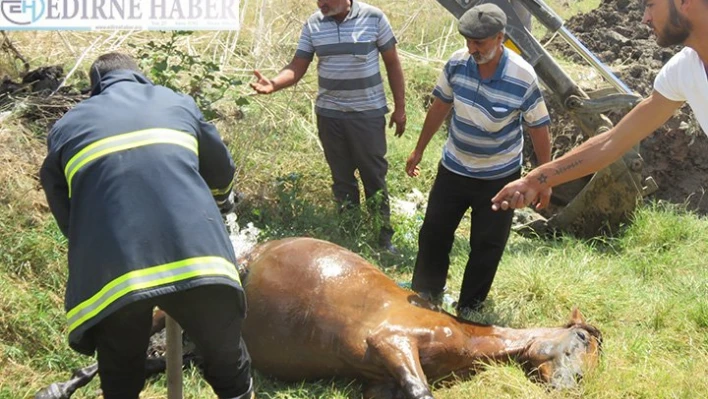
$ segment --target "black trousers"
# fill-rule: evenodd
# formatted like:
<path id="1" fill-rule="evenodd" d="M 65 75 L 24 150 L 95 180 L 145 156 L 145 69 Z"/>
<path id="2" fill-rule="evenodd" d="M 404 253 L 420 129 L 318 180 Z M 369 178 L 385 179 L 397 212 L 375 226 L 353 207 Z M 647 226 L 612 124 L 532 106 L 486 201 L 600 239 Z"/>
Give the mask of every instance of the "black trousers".
<path id="1" fill-rule="evenodd" d="M 466 211 L 472 207 L 471 216 L 470 251 L 463 279 L 458 306 L 476 308 L 485 300 L 490 290 L 509 235 L 513 217 L 513 210 L 503 211 L 492 211 L 491 206 L 491 198 L 506 184 L 520 177 L 520 171 L 504 178 L 493 180 L 484 180 L 465 177 L 452 172 L 440 164 L 438 168 L 438 172 L 429 196 L 429 202 L 423 224 L 419 234 L 419 248 L 412 280 L 412 289 L 418 292 L 425 292 L 436 296 L 442 293 L 445 286 L 450 262 L 449 254 L 453 244 L 455 232 Z"/>
<path id="2" fill-rule="evenodd" d="M 126 306 L 107 317 L 90 330 L 96 340 L 99 372 L 103 394 L 105 399 L 137 399 L 145 383 L 145 363 L 154 306 L 158 306 L 176 320 L 186 332 L 204 358 L 204 376 L 219 398 L 234 398 L 244 394 L 249 390 L 251 382 L 251 360 L 241 335 L 242 316 L 241 301 L 235 288 L 219 285 L 206 285 L 191 289 L 136 302 Z"/>
<path id="3" fill-rule="evenodd" d="M 387 145 L 385 131 L 385 117 L 346 119 L 331 118 L 317 115 L 318 132 L 333 179 L 332 191 L 337 202 L 344 206 L 358 206 L 360 202 L 359 186 L 354 172 L 358 169 L 364 188 L 365 196 L 367 200 L 380 193 L 381 197 L 376 212 L 380 215 L 383 226 L 381 233 L 382 239 L 390 238 L 393 233 L 390 223 L 390 209 L 386 178 L 388 167 L 388 163 L 385 157 L 387 150 Z"/>

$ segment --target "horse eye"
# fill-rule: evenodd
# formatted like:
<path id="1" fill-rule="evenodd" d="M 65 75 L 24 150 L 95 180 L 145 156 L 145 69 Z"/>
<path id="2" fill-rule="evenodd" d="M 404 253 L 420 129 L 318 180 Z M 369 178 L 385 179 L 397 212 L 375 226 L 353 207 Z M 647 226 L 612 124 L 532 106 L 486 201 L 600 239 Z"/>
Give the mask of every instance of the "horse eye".
<path id="1" fill-rule="evenodd" d="M 588 341 L 587 333 L 586 332 L 581 330 L 577 330 L 576 333 L 576 334 L 581 341 L 586 342 Z"/>

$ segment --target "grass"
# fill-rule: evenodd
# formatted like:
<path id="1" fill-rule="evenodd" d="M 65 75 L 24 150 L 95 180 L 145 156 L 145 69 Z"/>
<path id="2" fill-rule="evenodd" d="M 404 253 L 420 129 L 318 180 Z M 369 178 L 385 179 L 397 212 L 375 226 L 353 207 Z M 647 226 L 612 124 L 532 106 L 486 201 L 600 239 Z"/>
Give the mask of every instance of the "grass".
<path id="1" fill-rule="evenodd" d="M 675 206 L 649 203 L 638 210 L 634 218 L 617 236 L 584 241 L 563 237 L 551 240 L 531 239 L 513 234 L 491 291 L 491 305 L 477 320 L 515 327 L 563 325 L 573 306 L 579 306 L 591 324 L 598 325 L 605 337 L 603 362 L 576 390 L 555 393 L 529 381 L 515 365 L 492 366 L 470 380 L 434 390 L 436 398 L 488 397 L 511 398 L 708 398 L 708 274 L 704 257 L 708 250 L 708 221 Z M 238 115 L 232 99 L 246 95 L 250 101 L 240 119 L 228 117 L 216 122 L 238 165 L 237 187 L 249 196 L 240 209 L 240 223 L 253 222 L 269 238 L 299 235 L 319 237 L 344 245 L 382 267 L 397 281 L 409 281 L 417 249 L 417 235 L 423 216 L 420 211 L 412 216 L 394 213 L 395 243 L 403 250 L 400 257 L 380 256 L 372 246 L 376 243 L 371 217 L 365 210 L 340 218 L 331 199 L 329 174 L 316 134 L 313 106 L 316 90 L 314 65 L 299 86 L 265 97 L 251 96 L 247 85 L 236 87 L 230 97 L 217 104 L 224 115 Z M 47 384 L 68 378 L 71 369 L 93 361 L 68 350 L 63 310 L 66 246 L 48 211 L 35 176 L 44 154 L 43 129 L 24 124 L 18 108 L 0 124 L 0 181 L 0 331 L 0 399 L 28 398 Z M 403 198 L 414 189 L 428 193 L 445 137 L 439 133 L 428 146 L 418 179 L 407 178 L 402 168 L 417 139 L 424 118 L 426 101 L 446 57 L 462 45 L 455 31 L 452 19 L 433 1 L 371 0 L 387 12 L 399 38 L 407 91 L 408 130 L 400 140 L 389 134 L 389 184 L 392 197 Z M 242 0 L 247 9 L 242 32 L 199 33 L 182 39 L 181 46 L 220 64 L 225 73 L 249 81 L 254 67 L 271 77 L 291 58 L 302 20 L 314 9 L 314 3 L 303 0 L 266 0 L 248 3 Z M 79 71 L 99 53 L 166 37 L 158 33 L 101 32 L 92 34 L 65 32 L 28 32 L 9 35 L 33 66 L 61 63 L 68 72 L 85 52 Z M 256 388 L 260 399 L 360 398 L 360 383 L 346 380 L 330 380 L 311 383 L 285 384 L 256 374 Z M 448 289 L 458 291 L 468 250 L 467 237 L 469 219 L 462 221 L 453 249 Z M 185 372 L 185 395 L 189 398 L 214 397 L 196 371 Z M 564 18 L 597 5 L 596 0 L 551 4 Z M 148 382 L 142 398 L 165 398 L 164 376 Z M 98 384 L 94 382 L 76 394 L 77 398 L 97 398 Z M 67 83 L 85 85 L 85 76 L 76 72 Z M 2 58 L 0 64 L 14 77 L 12 61 Z"/>

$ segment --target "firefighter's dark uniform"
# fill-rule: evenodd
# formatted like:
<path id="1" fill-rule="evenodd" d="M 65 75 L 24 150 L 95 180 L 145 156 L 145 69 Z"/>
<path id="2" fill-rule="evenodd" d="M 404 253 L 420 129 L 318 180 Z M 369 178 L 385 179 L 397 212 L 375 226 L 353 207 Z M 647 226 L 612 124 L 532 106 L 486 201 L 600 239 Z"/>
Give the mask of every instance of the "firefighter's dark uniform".
<path id="1" fill-rule="evenodd" d="M 97 352 L 104 396 L 126 398 L 144 385 L 142 370 L 126 370 L 125 361 L 139 368 L 143 365 L 153 305 L 160 306 L 179 322 L 205 355 L 205 377 L 221 398 L 238 397 L 250 384 L 250 359 L 240 337 L 240 326 L 245 314 L 245 297 L 235 265 L 234 252 L 215 200 L 223 200 L 230 194 L 235 170 L 233 162 L 216 129 L 205 121 L 193 99 L 152 83 L 139 73 L 127 70 L 116 70 L 101 77 L 90 98 L 80 103 L 55 124 L 48 136 L 48 154 L 39 174 L 51 209 L 62 232 L 68 239 L 69 274 L 65 299 L 71 347 L 84 354 Z"/>

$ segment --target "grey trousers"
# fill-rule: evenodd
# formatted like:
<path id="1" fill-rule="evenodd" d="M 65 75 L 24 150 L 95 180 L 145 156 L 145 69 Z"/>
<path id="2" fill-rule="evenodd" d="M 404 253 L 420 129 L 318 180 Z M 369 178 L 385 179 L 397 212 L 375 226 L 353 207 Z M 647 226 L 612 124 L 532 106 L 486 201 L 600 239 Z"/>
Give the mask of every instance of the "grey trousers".
<path id="1" fill-rule="evenodd" d="M 382 219 L 383 227 L 381 231 L 380 240 L 389 240 L 393 233 L 390 224 L 390 210 L 386 180 L 388 165 L 386 158 L 387 146 L 385 131 L 386 120 L 384 116 L 369 118 L 343 119 L 326 117 L 318 115 L 317 120 L 318 132 L 331 173 L 333 182 L 332 189 L 335 198 L 342 207 L 360 206 L 359 186 L 354 173 L 358 169 L 363 185 L 366 199 L 374 197 L 377 193 L 381 192 L 381 200 L 376 211 Z"/>

